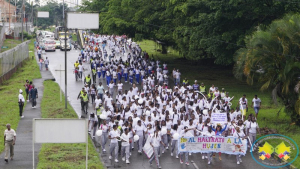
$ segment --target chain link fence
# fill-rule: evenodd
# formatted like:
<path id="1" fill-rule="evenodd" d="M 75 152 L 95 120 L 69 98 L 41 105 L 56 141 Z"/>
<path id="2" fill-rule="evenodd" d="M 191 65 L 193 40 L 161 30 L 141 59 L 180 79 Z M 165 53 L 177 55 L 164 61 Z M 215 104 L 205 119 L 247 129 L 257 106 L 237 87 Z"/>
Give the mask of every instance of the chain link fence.
<path id="1" fill-rule="evenodd" d="M 0 53 L 0 83 L 9 78 L 16 70 L 21 64 L 21 62 L 29 57 L 29 50 L 28 45 L 30 42 L 31 41 L 26 41 L 9 50 L 4 52 Z"/>

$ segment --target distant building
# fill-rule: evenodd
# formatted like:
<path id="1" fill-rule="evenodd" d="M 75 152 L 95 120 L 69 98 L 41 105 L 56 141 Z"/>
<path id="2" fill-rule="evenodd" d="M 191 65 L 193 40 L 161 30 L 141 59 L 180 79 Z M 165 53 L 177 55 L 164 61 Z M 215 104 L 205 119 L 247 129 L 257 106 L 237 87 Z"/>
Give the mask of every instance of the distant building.
<path id="1" fill-rule="evenodd" d="M 7 22 L 17 22 L 15 21 L 19 18 L 15 14 L 17 7 L 12 4 L 11 4 L 5 0 L 0 0 L 0 23 Z"/>

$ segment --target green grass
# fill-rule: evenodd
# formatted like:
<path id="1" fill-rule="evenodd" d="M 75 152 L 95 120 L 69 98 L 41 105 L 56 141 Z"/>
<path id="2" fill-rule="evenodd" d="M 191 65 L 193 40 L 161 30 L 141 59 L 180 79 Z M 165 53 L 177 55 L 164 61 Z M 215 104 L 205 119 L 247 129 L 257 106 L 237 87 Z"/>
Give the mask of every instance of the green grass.
<path id="1" fill-rule="evenodd" d="M 42 169 L 48 169 L 75 168 L 81 169 L 85 167 L 86 144 L 42 144 L 42 146 L 39 155 L 39 162 L 37 168 Z M 67 110 L 63 107 L 65 106 L 64 101 L 64 94 L 62 98 L 62 102 L 58 101 L 60 100 L 59 90 L 60 91 L 58 84 L 52 81 L 44 81 L 44 92 L 42 101 L 41 105 L 42 109 L 42 118 L 73 118 L 77 119 L 78 118 L 73 108 L 68 104 L 68 108 Z M 89 139 L 88 150 L 88 168 L 97 169 L 102 169 L 103 167 L 102 163 L 100 162 L 98 154 L 94 148 L 91 139 Z"/>
<path id="2" fill-rule="evenodd" d="M 75 43 L 77 40 L 77 35 L 75 34 L 76 35 L 72 34 L 72 39 Z"/>
<path id="3" fill-rule="evenodd" d="M 30 81 L 37 78 L 41 78 L 41 75 L 36 60 L 28 59 L 23 62 L 23 66 L 18 69 L 9 80 L 7 80 L 2 84 L 0 86 L 0 131 L 4 131 L 6 128 L 6 123 L 10 123 L 12 128 L 16 130 L 17 129 L 20 118 L 19 119 L 19 114 L 18 99 L 19 89 L 23 89 L 24 98 L 26 94 L 24 85 L 27 78 Z M 4 151 L 3 139 L 0 139 L 0 152 Z M 32 48 L 33 44 L 33 40 L 29 45 L 29 48 Z M 27 102 L 25 102 L 26 106 Z"/>
<path id="4" fill-rule="evenodd" d="M 1 49 L 1 52 L 4 52 L 13 48 L 19 44 L 22 43 L 20 40 L 9 39 L 5 39 L 3 45 L 3 46 L 7 46 L 9 48 L 5 48 Z"/>
<path id="5" fill-rule="evenodd" d="M 295 125 L 291 125 L 291 120 L 289 116 L 285 113 L 283 108 L 277 116 L 278 111 L 284 106 L 280 102 L 277 106 L 272 103 L 271 95 L 270 91 L 261 92 L 259 84 L 252 86 L 247 85 L 246 83 L 235 79 L 232 72 L 232 68 L 213 65 L 197 64 L 191 61 L 184 60 L 175 50 L 169 49 L 170 53 L 166 55 L 162 54 L 156 50 L 154 50 L 158 48 L 153 41 L 146 40 L 138 43 L 143 51 L 147 51 L 151 57 L 153 53 L 154 58 L 159 60 L 168 64 L 168 71 L 173 70 L 173 68 L 179 69 L 182 74 L 181 79 L 181 83 L 184 78 L 188 79 L 190 84 L 193 84 L 196 79 L 199 83 L 203 82 L 208 90 L 213 84 L 220 89 L 225 87 L 225 91 L 229 92 L 230 97 L 235 96 L 232 102 L 233 103 L 232 107 L 234 108 L 237 106 L 239 98 L 246 93 L 249 104 L 250 105 L 255 94 L 262 100 L 262 106 L 258 116 L 258 123 L 261 128 L 265 127 L 271 129 L 275 129 L 278 134 L 282 134 L 292 138 L 300 147 L 300 127 Z M 299 168 L 300 168 L 300 160 L 297 160 L 292 164 Z M 255 114 L 253 109 L 249 106 L 248 113 L 246 114 Z M 292 160 L 295 156 L 295 153 L 290 155 Z"/>

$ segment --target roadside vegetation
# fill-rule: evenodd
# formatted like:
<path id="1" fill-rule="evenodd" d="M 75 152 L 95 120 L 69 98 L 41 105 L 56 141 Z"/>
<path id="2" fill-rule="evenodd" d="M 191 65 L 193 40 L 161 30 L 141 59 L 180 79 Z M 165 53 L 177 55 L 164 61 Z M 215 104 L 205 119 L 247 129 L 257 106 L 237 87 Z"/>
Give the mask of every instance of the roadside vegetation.
<path id="1" fill-rule="evenodd" d="M 19 89 L 22 89 L 24 97 L 26 97 L 25 89 L 24 85 L 26 80 L 32 81 L 34 79 L 41 78 L 41 75 L 36 60 L 31 57 L 33 53 L 34 49 L 34 41 L 32 40 L 29 45 L 29 59 L 28 59 L 24 61 L 22 67 L 18 68 L 18 69 L 9 80 L 6 81 L 0 85 L 0 131 L 4 131 L 6 128 L 6 123 L 10 123 L 12 128 L 16 130 L 17 129 L 20 118 L 19 119 L 19 114 L 18 99 Z M 4 151 L 4 146 L 3 139 L 0 139 L 0 152 Z M 27 102 L 25 102 L 25 106 L 24 107 L 26 106 Z"/>
<path id="2" fill-rule="evenodd" d="M 207 90 L 213 84 L 220 89 L 225 88 L 225 91 L 228 92 L 230 97 L 234 96 L 232 103 L 232 107 L 235 108 L 238 104 L 238 100 L 245 94 L 247 95 L 248 103 L 249 107 L 247 115 L 251 114 L 249 113 L 255 114 L 253 108 L 250 107 L 253 98 L 256 93 L 262 101 L 262 106 L 259 113 L 258 118 L 258 122 L 259 126 L 262 130 L 262 135 L 268 134 L 274 132 L 274 131 L 278 134 L 282 134 L 291 138 L 300 146 L 300 127 L 293 124 L 289 115 L 285 113 L 284 105 L 280 102 L 276 105 L 272 102 L 271 91 L 267 90 L 263 92 L 260 89 L 260 84 L 258 84 L 251 86 L 246 83 L 246 82 L 238 80 L 235 78 L 232 72 L 232 67 L 219 66 L 213 65 L 205 65 L 204 63 L 200 63 L 197 65 L 191 61 L 186 60 L 176 52 L 171 49 L 168 49 L 169 53 L 165 55 L 161 54 L 162 53 L 156 50 L 159 48 L 153 41 L 146 40 L 144 41 L 138 42 L 143 51 L 147 51 L 150 57 L 153 55 L 154 59 L 157 59 L 161 61 L 161 65 L 165 61 L 168 65 L 168 70 L 171 71 L 175 68 L 178 69 L 182 73 L 181 78 L 181 83 L 184 78 L 188 79 L 190 84 L 194 84 L 194 81 L 197 80 L 198 84 L 202 82 L 204 83 Z M 297 160 L 292 164 L 299 168 L 300 166 L 300 160 Z M 295 157 L 295 153 L 290 155 L 292 160 Z M 170 76 L 172 72 L 169 72 Z M 260 138 L 259 134 L 257 138 Z M 271 131 L 267 133 L 270 129 Z"/>
<path id="3" fill-rule="evenodd" d="M 21 40 L 7 39 L 5 39 L 2 47 L 1 52 L 4 52 L 11 49 L 15 47 L 19 44 L 22 43 Z"/>
<path id="4" fill-rule="evenodd" d="M 70 168 L 79 169 L 85 168 L 86 157 L 86 144 L 42 144 L 40 152 L 38 156 L 39 158 L 39 162 L 37 168 L 42 169 Z M 44 92 L 41 107 L 42 118 L 71 118 L 78 119 L 77 115 L 68 102 L 68 109 L 65 109 L 64 98 L 64 94 L 62 97 L 62 102 L 60 102 L 60 89 L 58 84 L 52 81 L 44 81 Z M 88 151 L 88 168 L 93 169 L 102 169 L 103 166 L 100 160 L 97 152 L 93 146 L 91 138 L 89 138 Z"/>

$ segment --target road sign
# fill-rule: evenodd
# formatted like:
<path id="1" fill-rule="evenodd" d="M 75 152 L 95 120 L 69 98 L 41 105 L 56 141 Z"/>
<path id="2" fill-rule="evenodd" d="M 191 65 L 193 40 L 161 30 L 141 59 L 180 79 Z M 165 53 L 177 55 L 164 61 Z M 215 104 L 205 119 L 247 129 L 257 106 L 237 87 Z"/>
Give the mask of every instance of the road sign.
<path id="1" fill-rule="evenodd" d="M 8 48 L 8 46 L 3 46 L 0 48 L 4 49 Z"/>

